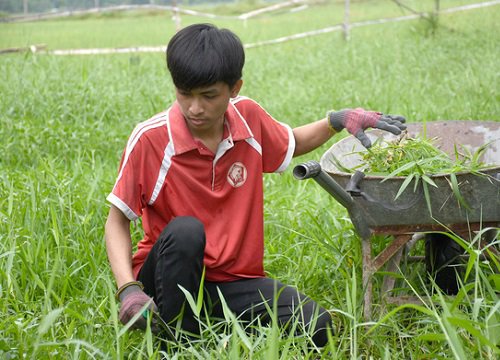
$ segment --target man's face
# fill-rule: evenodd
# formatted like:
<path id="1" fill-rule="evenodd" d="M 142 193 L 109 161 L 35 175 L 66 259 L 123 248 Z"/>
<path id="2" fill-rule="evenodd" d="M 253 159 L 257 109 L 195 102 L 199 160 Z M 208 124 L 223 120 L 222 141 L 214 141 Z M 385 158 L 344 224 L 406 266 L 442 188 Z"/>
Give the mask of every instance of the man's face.
<path id="1" fill-rule="evenodd" d="M 213 130 L 221 129 L 224 121 L 224 117 L 230 98 L 237 95 L 241 87 L 242 82 L 240 79 L 237 84 L 231 89 L 226 83 L 218 82 L 209 86 L 197 88 L 187 91 L 176 88 L 176 97 L 189 129 L 195 135 L 211 134 Z"/>

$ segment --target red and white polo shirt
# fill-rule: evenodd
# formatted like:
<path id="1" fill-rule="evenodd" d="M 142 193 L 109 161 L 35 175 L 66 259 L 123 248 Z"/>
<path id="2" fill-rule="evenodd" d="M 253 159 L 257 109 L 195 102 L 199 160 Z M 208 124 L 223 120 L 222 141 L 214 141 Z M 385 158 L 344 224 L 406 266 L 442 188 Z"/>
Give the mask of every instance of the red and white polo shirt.
<path id="1" fill-rule="evenodd" d="M 131 220 L 141 217 L 145 237 L 138 243 L 138 249 L 133 258 L 133 270 L 136 277 L 146 257 L 162 230 L 176 216 L 194 216 L 204 224 L 206 235 L 206 245 L 204 259 L 207 281 L 227 281 L 264 276 L 263 261 L 263 185 L 262 172 L 283 172 L 291 161 L 295 147 L 295 140 L 290 127 L 273 119 L 259 104 L 249 98 L 238 97 L 230 100 L 225 116 L 225 128 L 223 138 L 216 154 L 205 148 L 202 143 L 194 139 L 188 129 L 178 104 L 174 103 L 170 109 L 138 125 L 130 137 L 122 157 L 119 174 L 114 187 L 107 199 Z"/>

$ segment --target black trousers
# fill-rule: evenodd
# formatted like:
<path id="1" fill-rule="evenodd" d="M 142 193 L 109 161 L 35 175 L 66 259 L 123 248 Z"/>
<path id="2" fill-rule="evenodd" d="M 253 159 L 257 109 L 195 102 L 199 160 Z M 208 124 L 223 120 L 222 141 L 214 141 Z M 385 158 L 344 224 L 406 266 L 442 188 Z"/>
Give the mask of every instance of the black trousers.
<path id="1" fill-rule="evenodd" d="M 146 293 L 153 297 L 162 318 L 168 325 L 181 321 L 183 330 L 192 334 L 200 334 L 199 324 L 186 300 L 185 295 L 180 287 L 184 288 L 196 299 L 200 286 L 203 269 L 203 260 L 205 244 L 205 231 L 202 223 L 194 217 L 177 217 L 165 227 L 148 256 L 137 278 L 143 283 Z M 299 292 L 295 288 L 283 284 L 276 280 L 264 277 L 225 282 L 204 282 L 204 303 L 211 317 L 223 319 L 223 308 L 219 291 L 228 307 L 240 320 L 251 323 L 257 321 L 264 325 L 272 321 L 268 308 L 275 314 L 280 325 L 286 329 L 295 325 L 295 332 L 305 331 L 312 335 L 313 342 L 321 348 L 327 341 L 327 329 L 332 327 L 330 314 L 312 300 Z"/>

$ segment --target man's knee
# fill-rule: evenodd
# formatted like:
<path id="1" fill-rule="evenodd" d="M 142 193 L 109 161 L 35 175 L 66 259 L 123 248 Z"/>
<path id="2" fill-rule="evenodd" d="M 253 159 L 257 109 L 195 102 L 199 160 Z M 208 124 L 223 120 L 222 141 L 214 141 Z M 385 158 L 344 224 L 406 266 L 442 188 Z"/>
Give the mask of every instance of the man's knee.
<path id="1" fill-rule="evenodd" d="M 184 216 L 174 218 L 164 229 L 158 240 L 161 242 L 160 253 L 175 253 L 186 258 L 197 257 L 202 256 L 205 248 L 205 232 L 203 224 L 196 217 Z"/>
<path id="2" fill-rule="evenodd" d="M 285 286 L 278 291 L 278 305 L 278 320 L 284 325 L 290 326 L 290 321 L 299 321 L 302 325 L 300 328 L 311 336 L 313 341 L 316 346 L 321 347 L 325 346 L 328 341 L 328 331 L 333 332 L 333 321 L 331 315 L 328 311 L 313 300 L 297 291 L 294 287 Z"/>
<path id="3" fill-rule="evenodd" d="M 279 318 L 280 323 L 290 330 L 294 322 L 298 322 L 298 326 L 295 331 L 297 335 L 305 335 L 310 336 L 316 347 L 324 347 L 328 341 L 328 331 L 333 332 L 333 322 L 330 313 L 325 309 L 312 300 L 309 299 L 304 302 L 301 302 L 299 306 L 292 309 L 293 312 L 289 314 L 283 313 Z"/>
<path id="4" fill-rule="evenodd" d="M 331 314 L 323 308 L 320 308 L 320 312 L 314 323 L 314 330 L 312 330 L 312 339 L 314 343 L 317 347 L 323 347 L 327 344 L 328 340 L 328 332 L 333 333 L 333 320 Z"/>

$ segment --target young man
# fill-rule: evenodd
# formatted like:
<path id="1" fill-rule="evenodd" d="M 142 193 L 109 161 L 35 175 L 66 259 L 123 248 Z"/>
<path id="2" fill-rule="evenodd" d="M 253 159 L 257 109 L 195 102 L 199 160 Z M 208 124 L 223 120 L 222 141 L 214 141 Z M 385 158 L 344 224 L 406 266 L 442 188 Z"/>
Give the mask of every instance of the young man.
<path id="1" fill-rule="evenodd" d="M 111 207 L 105 230 L 108 257 L 118 286 L 117 297 L 121 302 L 120 319 L 124 324 L 135 318 L 134 327 L 146 328 L 146 318 L 136 315 L 147 307 L 162 318 L 159 323 L 169 326 L 179 322 L 186 333 L 194 336 L 200 332 L 199 325 L 186 301 L 182 288 L 196 297 L 201 285 L 204 291 L 204 301 L 213 317 L 224 317 L 219 292 L 230 309 L 243 321 L 267 323 L 271 320 L 266 306 L 276 311 L 279 323 L 286 327 L 289 323 L 299 322 L 297 329 L 308 332 L 318 347 L 327 343 L 327 329 L 331 327 L 331 318 L 326 310 L 293 288 L 265 276 L 263 265 L 263 173 L 284 172 L 293 157 L 306 153 L 325 143 L 336 132 L 346 128 L 369 147 L 369 141 L 362 130 L 375 126 L 398 134 L 404 127 L 404 118 L 387 116 L 359 109 L 330 112 L 327 118 L 293 129 L 275 120 L 255 101 L 238 95 L 242 85 L 242 70 L 245 60 L 243 46 L 235 33 L 207 24 L 196 24 L 179 31 L 168 44 L 167 64 L 175 86 L 176 100 L 169 109 L 138 125 L 130 137 L 122 157 L 119 174 L 109 198 Z M 142 217 L 144 235 L 133 257 L 129 222 Z"/>

